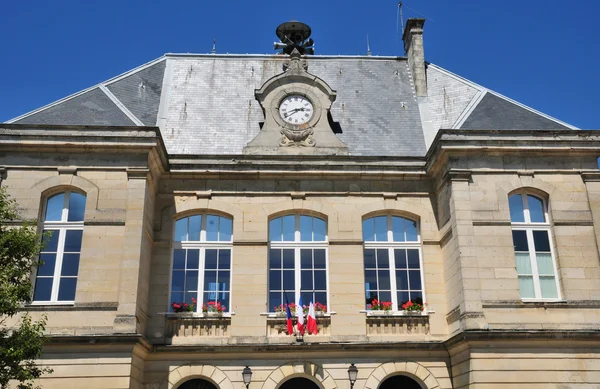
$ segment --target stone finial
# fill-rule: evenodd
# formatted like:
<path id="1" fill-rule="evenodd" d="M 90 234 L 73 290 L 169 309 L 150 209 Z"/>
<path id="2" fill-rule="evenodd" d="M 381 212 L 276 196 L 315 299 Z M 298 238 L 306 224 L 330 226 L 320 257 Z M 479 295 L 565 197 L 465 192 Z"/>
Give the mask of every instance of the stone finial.
<path id="1" fill-rule="evenodd" d="M 308 64 L 306 60 L 302 59 L 300 52 L 295 48 L 290 55 L 290 58 L 284 62 L 283 67 L 284 72 L 291 71 L 295 71 L 293 70 L 305 72 L 308 70 Z"/>

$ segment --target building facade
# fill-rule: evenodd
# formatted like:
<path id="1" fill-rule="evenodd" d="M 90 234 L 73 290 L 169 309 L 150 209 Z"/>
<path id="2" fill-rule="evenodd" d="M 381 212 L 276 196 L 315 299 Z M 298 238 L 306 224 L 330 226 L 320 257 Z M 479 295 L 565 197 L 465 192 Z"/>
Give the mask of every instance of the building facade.
<path id="1" fill-rule="evenodd" d="M 33 302 L 22 310 L 48 317 L 48 341 L 41 363 L 55 370 L 37 383 L 43 388 L 266 389 L 313 387 L 321 389 L 460 388 L 596 388 L 600 386 L 600 175 L 597 162 L 600 138 L 595 132 L 579 130 L 424 61 L 422 19 L 410 19 L 404 34 L 407 57 L 333 57 L 292 54 L 259 56 L 169 54 L 115 78 L 1 125 L 2 184 L 18 201 L 24 217 L 53 235 L 41 254 L 44 263 L 32 277 L 35 287 Z M 287 335 L 285 304 L 299 301 L 317 303 L 317 334 Z M 426 304 L 424 310 L 406 311 L 407 302 Z M 183 304 L 195 304 L 195 312 L 177 312 Z M 352 363 L 358 370 L 355 383 L 347 375 Z M 248 387 L 242 374 L 246 366 L 253 372 Z"/>

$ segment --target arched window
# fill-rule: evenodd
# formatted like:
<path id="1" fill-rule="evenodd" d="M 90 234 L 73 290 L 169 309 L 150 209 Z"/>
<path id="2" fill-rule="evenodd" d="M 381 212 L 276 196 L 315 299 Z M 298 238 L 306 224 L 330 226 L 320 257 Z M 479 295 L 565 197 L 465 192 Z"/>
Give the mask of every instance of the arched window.
<path id="1" fill-rule="evenodd" d="M 196 300 L 196 310 L 201 311 L 202 305 L 216 304 L 220 303 L 224 307 L 224 312 L 229 312 L 230 304 L 231 276 L 232 220 L 226 217 L 208 214 L 199 214 L 181 218 L 176 221 L 174 234 L 170 302 L 170 309 L 173 310 L 173 303 L 179 304 L 186 303 L 190 305 Z"/>
<path id="2" fill-rule="evenodd" d="M 39 257 L 44 262 L 37 270 L 33 301 L 37 303 L 41 302 L 48 303 L 56 302 L 65 303 L 73 303 L 75 298 L 84 222 L 86 196 L 76 192 L 67 191 L 49 197 L 46 202 L 43 215 L 43 229 L 45 245 Z"/>
<path id="3" fill-rule="evenodd" d="M 424 304 L 424 295 L 421 250 L 421 245 L 417 222 L 402 217 L 388 215 L 369 218 L 363 221 L 364 260 L 366 305 L 369 306 L 375 298 L 380 302 L 392 302 L 392 310 L 400 310 L 402 305 L 409 301 L 420 304 Z"/>
<path id="4" fill-rule="evenodd" d="M 317 217 L 295 214 L 276 218 L 270 221 L 269 226 L 269 309 L 273 310 L 280 305 L 293 302 L 298 303 L 300 297 L 304 305 L 317 302 L 327 306 L 328 300 L 327 287 L 328 283 L 327 266 L 327 230 L 325 221 Z"/>
<path id="5" fill-rule="evenodd" d="M 521 299 L 559 299 L 560 295 L 556 270 L 556 263 L 554 258 L 547 207 L 544 200 L 526 192 L 521 192 L 509 196 L 509 204 L 513 239 Z"/>

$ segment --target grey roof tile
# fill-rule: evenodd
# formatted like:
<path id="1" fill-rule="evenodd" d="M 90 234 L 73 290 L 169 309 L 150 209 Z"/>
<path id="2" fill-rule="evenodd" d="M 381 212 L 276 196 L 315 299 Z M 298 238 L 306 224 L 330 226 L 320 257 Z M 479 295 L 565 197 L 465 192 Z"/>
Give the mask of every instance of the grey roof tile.
<path id="1" fill-rule="evenodd" d="M 568 129 L 570 128 L 556 121 L 547 118 L 491 93 L 487 93 L 475 108 L 463 124 L 461 129 L 539 129 Z"/>
<path id="2" fill-rule="evenodd" d="M 164 60 L 139 71 L 133 73 L 125 77 L 107 85 L 107 87 L 114 96 L 138 119 L 145 125 L 150 126 L 156 125 L 157 117 L 161 94 L 166 61 Z"/>
<path id="3" fill-rule="evenodd" d="M 95 88 L 84 93 L 47 108 L 26 116 L 15 122 L 24 124 L 77 125 L 96 125 L 117 126 L 134 125 L 131 119 L 127 117 L 105 93 L 98 88 Z"/>

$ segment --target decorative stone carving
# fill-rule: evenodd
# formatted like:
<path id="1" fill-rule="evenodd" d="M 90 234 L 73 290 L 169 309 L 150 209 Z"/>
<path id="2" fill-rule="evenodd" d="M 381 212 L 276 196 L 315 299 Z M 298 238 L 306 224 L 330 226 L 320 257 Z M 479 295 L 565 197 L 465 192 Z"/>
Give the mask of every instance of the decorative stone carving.
<path id="1" fill-rule="evenodd" d="M 336 98 L 336 92 L 323 80 L 307 72 L 309 62 L 295 49 L 283 63 L 284 72 L 266 81 L 262 87 L 255 91 L 255 96 L 265 113 L 265 122 L 260 132 L 244 149 L 244 154 L 273 155 L 281 154 L 288 155 L 301 154 L 324 155 L 344 155 L 348 154 L 347 146 L 334 134 L 327 116 L 333 102 Z M 286 98 L 291 102 L 287 109 L 288 114 L 291 108 L 292 116 L 286 116 L 285 103 Z M 298 120 L 291 120 L 299 115 Z"/>

